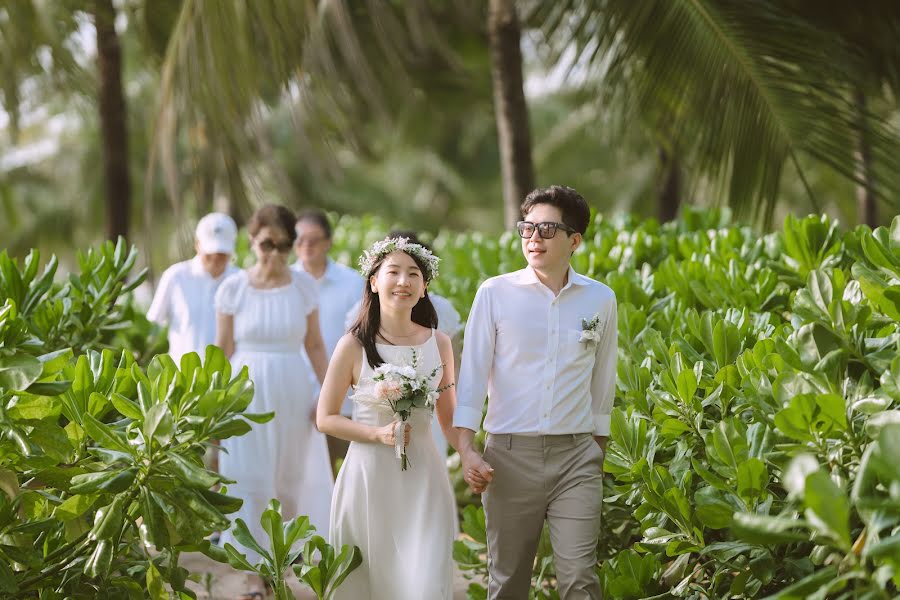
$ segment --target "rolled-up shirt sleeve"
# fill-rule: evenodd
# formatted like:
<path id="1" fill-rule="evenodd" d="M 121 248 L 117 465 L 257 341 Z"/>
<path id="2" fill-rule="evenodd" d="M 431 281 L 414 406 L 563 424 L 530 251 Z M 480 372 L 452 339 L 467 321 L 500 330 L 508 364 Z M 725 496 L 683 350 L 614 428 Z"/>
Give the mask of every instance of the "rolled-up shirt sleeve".
<path id="1" fill-rule="evenodd" d="M 593 436 L 608 436 L 610 432 L 610 417 L 614 402 L 617 371 L 617 305 L 616 300 L 614 296 L 610 298 L 601 338 L 597 344 L 597 353 L 591 382 L 592 412 L 594 429 Z"/>
<path id="2" fill-rule="evenodd" d="M 457 405 L 454 413 L 453 426 L 479 431 L 481 423 L 483 406 L 488 390 L 493 361 L 496 333 L 490 296 L 489 288 L 481 286 L 476 294 L 466 326 L 459 380 L 457 386 Z"/>

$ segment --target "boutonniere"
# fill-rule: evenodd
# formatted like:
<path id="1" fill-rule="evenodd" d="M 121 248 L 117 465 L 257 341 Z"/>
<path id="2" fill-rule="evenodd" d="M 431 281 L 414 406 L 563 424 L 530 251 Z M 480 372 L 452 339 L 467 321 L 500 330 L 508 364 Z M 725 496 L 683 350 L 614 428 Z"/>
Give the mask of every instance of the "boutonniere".
<path id="1" fill-rule="evenodd" d="M 597 313 L 590 319 L 582 319 L 582 331 L 579 340 L 580 342 L 593 343 L 600 341 L 604 329 L 601 315 Z"/>

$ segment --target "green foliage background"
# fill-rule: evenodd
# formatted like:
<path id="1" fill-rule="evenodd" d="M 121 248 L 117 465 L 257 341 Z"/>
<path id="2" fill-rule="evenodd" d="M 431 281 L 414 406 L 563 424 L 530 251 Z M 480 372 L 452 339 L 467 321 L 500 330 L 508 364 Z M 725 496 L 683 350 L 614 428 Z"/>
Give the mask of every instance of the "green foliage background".
<path id="1" fill-rule="evenodd" d="M 900 581 L 900 379 L 900 220 L 874 231 L 863 226 L 844 232 L 829 217 L 786 218 L 782 230 L 761 236 L 749 227 L 733 225 L 725 212 L 686 210 L 679 221 L 663 225 L 631 217 L 610 220 L 597 216 L 573 262 L 576 269 L 613 287 L 619 301 L 619 374 L 611 440 L 605 465 L 608 476 L 599 569 L 607 597 L 624 599 L 653 597 L 892 598 Z M 463 314 L 484 278 L 523 266 L 518 237 L 508 234 L 496 239 L 477 233 L 441 233 L 432 242 L 443 263 L 434 287 L 451 298 Z M 456 543 L 456 558 L 462 569 L 484 576 L 484 516 L 474 504 L 464 510 L 465 539 Z M 383 221 L 344 219 L 338 224 L 337 254 L 349 259 L 388 229 Z M 556 598 L 552 550 L 544 539 L 535 567 L 533 596 Z M 470 589 L 470 598 L 485 597 L 477 577 Z"/>

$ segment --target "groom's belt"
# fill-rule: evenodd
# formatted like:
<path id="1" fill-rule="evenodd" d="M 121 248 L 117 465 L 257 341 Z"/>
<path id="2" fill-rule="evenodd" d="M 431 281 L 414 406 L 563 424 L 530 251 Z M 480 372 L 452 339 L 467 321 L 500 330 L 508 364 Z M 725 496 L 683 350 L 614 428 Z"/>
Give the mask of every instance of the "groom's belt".
<path id="1" fill-rule="evenodd" d="M 509 448 L 517 447 L 522 448 L 542 448 L 550 446 L 576 445 L 585 440 L 593 438 L 591 433 L 560 434 L 548 435 L 504 434 L 489 434 L 487 436 L 487 441 L 493 445 L 505 446 Z"/>

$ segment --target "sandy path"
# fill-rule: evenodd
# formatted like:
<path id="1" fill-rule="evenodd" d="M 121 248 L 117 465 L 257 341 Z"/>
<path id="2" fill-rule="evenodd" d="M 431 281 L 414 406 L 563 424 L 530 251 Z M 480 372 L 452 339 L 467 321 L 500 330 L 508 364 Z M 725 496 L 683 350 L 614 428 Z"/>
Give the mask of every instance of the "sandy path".
<path id="1" fill-rule="evenodd" d="M 243 592 L 259 589 L 258 584 L 254 584 L 253 580 L 250 575 L 233 569 L 227 565 L 218 563 L 199 553 L 184 553 L 179 563 L 193 574 L 209 574 L 208 580 L 211 587 L 211 593 L 207 592 L 206 584 L 193 582 L 188 585 L 197 592 L 199 600 L 231 600 L 238 597 Z M 465 600 L 468 583 L 459 572 L 455 570 L 454 600 Z M 309 589 L 302 585 L 294 579 L 297 584 L 291 586 L 298 600 L 315 600 L 315 596 Z"/>

